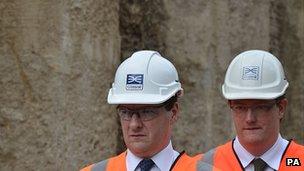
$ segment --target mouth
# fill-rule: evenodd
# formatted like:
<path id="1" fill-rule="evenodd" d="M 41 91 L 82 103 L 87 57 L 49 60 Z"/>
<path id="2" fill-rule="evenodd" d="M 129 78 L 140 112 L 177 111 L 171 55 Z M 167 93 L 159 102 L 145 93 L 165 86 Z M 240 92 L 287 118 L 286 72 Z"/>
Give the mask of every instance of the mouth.
<path id="1" fill-rule="evenodd" d="M 143 137 L 147 135 L 141 134 L 131 134 L 130 137 L 134 137 L 135 138 L 139 137 Z"/>
<path id="2" fill-rule="evenodd" d="M 146 135 L 142 134 L 132 134 L 130 135 L 129 136 L 129 140 L 133 142 L 141 142 L 145 140 L 146 139 Z"/>
<path id="3" fill-rule="evenodd" d="M 244 128 L 244 130 L 258 130 L 262 128 L 259 127 L 247 127 L 249 128 Z"/>

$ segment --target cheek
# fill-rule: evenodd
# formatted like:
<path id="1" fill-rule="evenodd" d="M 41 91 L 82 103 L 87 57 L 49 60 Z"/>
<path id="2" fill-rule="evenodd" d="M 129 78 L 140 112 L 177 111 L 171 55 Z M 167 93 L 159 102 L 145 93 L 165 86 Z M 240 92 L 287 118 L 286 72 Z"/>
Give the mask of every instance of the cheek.
<path id="1" fill-rule="evenodd" d="M 260 117 L 259 119 L 259 123 L 261 123 L 265 125 L 266 126 L 271 126 L 275 124 L 276 124 L 276 123 L 279 119 L 280 118 L 276 115 L 274 114 L 268 114 L 270 115 L 265 115 Z"/>
<path id="2" fill-rule="evenodd" d="M 232 116 L 233 122 L 234 122 L 236 126 L 241 124 L 243 121 L 242 117 L 238 116 L 234 114 Z"/>
<path id="3" fill-rule="evenodd" d="M 123 135 L 127 134 L 128 126 L 128 124 L 121 122 L 121 126 L 123 134 Z"/>
<path id="4" fill-rule="evenodd" d="M 169 128 L 170 130 L 169 124 L 170 126 L 170 120 L 168 119 L 160 119 L 162 120 L 158 120 L 153 123 L 153 127 L 152 125 L 150 125 L 146 127 L 150 130 L 152 138 L 158 137 L 158 139 L 163 137 L 168 131 Z"/>
<path id="5" fill-rule="evenodd" d="M 240 132 L 244 126 L 245 124 L 246 126 L 246 122 L 245 119 L 244 119 L 241 117 L 233 116 L 232 120 L 233 118 L 233 123 L 237 132 L 240 133 Z"/>

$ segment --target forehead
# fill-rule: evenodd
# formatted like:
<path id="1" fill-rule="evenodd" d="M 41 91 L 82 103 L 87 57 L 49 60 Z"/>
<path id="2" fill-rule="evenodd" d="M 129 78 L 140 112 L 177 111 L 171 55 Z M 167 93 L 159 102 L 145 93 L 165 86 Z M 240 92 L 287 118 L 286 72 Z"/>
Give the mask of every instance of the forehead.
<path id="1" fill-rule="evenodd" d="M 121 104 L 117 106 L 117 108 L 121 108 L 121 107 L 129 109 L 138 109 L 147 108 L 154 107 L 158 107 L 161 105 L 159 104 Z"/>
<path id="2" fill-rule="evenodd" d="M 229 104 L 233 104 L 244 105 L 256 105 L 263 104 L 267 104 L 275 102 L 275 100 L 268 100 L 252 99 L 243 99 L 239 100 L 229 100 Z"/>

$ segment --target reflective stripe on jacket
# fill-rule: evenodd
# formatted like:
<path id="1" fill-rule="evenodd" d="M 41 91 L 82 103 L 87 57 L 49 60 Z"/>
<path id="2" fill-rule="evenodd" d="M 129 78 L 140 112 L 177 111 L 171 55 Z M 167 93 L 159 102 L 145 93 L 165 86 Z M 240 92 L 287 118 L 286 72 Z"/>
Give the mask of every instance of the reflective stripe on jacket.
<path id="1" fill-rule="evenodd" d="M 201 161 L 198 162 L 199 167 L 198 171 L 212 171 L 212 169 L 205 169 L 204 166 L 205 165 L 213 166 L 221 170 L 225 171 L 229 170 L 238 171 L 244 171 L 244 169 L 242 165 L 233 148 L 233 141 L 231 141 L 227 143 L 209 151 L 205 153 Z M 290 141 L 283 154 L 281 158 L 281 162 L 280 164 L 279 171 L 304 171 L 304 146 L 297 144 L 293 141 Z M 202 169 L 199 168 L 204 168 Z"/>
<path id="2" fill-rule="evenodd" d="M 126 171 L 126 151 L 119 155 L 92 165 L 86 167 L 80 170 L 83 171 Z M 197 166 L 197 162 L 201 159 L 201 155 L 194 156 L 196 157 L 191 157 L 186 154 L 183 151 L 177 158 L 172 165 L 170 171 L 196 171 Z"/>

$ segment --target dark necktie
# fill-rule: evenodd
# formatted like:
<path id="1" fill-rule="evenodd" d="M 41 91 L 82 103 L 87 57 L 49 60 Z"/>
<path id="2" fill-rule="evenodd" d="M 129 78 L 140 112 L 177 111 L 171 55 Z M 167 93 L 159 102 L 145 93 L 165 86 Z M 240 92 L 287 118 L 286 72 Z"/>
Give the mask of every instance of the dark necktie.
<path id="1" fill-rule="evenodd" d="M 153 160 L 149 159 L 145 159 L 141 160 L 139 164 L 138 163 L 138 167 L 142 170 L 140 171 L 150 171 L 150 170 L 153 166 L 155 163 L 154 164 Z"/>
<path id="2" fill-rule="evenodd" d="M 266 167 L 267 167 L 267 163 L 260 158 L 257 158 L 253 160 L 254 170 L 255 171 L 265 171 Z"/>

